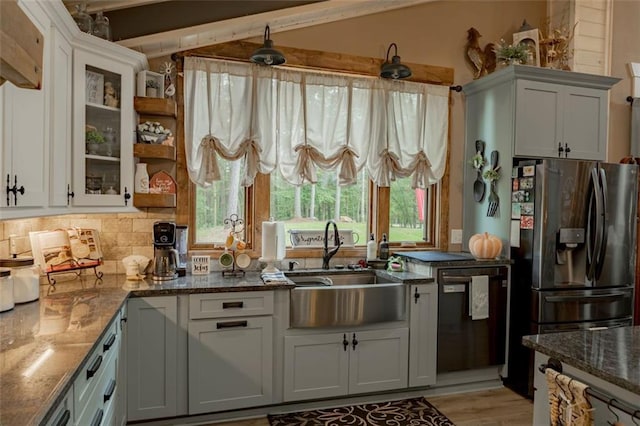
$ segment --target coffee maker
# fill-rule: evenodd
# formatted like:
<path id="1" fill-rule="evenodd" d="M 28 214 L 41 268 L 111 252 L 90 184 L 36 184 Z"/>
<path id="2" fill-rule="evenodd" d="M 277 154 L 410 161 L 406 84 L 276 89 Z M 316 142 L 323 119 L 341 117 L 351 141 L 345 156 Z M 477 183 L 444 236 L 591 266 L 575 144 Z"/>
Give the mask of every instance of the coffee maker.
<path id="1" fill-rule="evenodd" d="M 178 277 L 177 270 L 178 254 L 175 248 L 176 240 L 176 224 L 173 222 L 155 222 L 153 226 L 154 252 L 154 261 L 152 277 L 153 281 L 163 281 L 172 280 Z"/>

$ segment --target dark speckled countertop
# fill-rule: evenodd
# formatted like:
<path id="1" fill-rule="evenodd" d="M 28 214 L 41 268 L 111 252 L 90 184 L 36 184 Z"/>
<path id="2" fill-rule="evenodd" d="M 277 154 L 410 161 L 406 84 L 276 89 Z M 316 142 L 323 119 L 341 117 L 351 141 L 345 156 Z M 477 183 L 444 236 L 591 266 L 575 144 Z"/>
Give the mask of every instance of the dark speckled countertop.
<path id="1" fill-rule="evenodd" d="M 588 330 L 536 335 L 523 337 L 523 345 L 528 347 L 595 376 L 636 394 L 640 395 L 640 326 L 632 326 L 600 330 Z"/>
<path id="2" fill-rule="evenodd" d="M 42 285 L 39 300 L 15 306 L 13 310 L 0 313 L 0 426 L 39 424 L 48 415 L 48 411 L 67 391 L 75 378 L 76 372 L 114 319 L 116 314 L 128 297 L 136 297 L 213 292 L 246 291 L 258 291 L 294 287 L 290 284 L 264 285 L 258 273 L 249 273 L 243 278 L 223 278 L 219 272 L 207 275 L 183 277 L 157 285 L 151 281 L 128 281 L 122 275 L 105 275 L 101 281 L 90 274 L 66 281 L 60 278 L 54 289 L 47 285 Z M 29 369 L 46 351 L 49 355 L 45 363 L 29 374 Z"/>
<path id="3" fill-rule="evenodd" d="M 63 397 L 73 382 L 77 371 L 116 316 L 119 309 L 129 297 L 138 297 L 219 292 L 250 291 L 263 291 L 294 288 L 293 283 L 264 285 L 258 272 L 249 272 L 243 277 L 223 277 L 219 272 L 201 276 L 192 275 L 161 283 L 154 283 L 149 279 L 142 281 L 127 281 L 123 275 L 106 275 L 99 281 L 90 273 L 71 280 L 58 279 L 55 289 L 46 284 L 41 286 L 40 300 L 18 305 L 13 310 L 0 313 L 0 425 L 5 426 L 38 424 L 47 418 L 49 410 Z M 430 283 L 434 280 L 412 272 L 389 273 L 385 271 L 375 271 L 380 275 L 395 281 L 404 281 L 408 284 Z M 46 362 L 29 374 L 24 374 L 44 352 L 50 352 Z M 321 273 L 327 271 L 319 270 L 304 270 L 297 273 Z"/>

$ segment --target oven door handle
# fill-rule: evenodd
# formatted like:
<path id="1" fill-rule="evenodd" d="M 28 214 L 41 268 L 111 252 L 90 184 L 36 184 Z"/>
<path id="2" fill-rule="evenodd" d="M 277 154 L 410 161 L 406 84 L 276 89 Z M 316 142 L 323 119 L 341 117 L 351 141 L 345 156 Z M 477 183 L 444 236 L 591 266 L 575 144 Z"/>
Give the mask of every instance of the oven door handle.
<path id="1" fill-rule="evenodd" d="M 627 293 L 616 293 L 618 294 L 596 295 L 591 295 L 569 296 L 544 296 L 544 302 L 556 303 L 567 302 L 580 301 L 585 300 L 590 302 L 596 299 L 604 300 L 612 300 L 627 297 L 630 295 Z"/>
<path id="2" fill-rule="evenodd" d="M 440 283 L 470 283 L 472 279 L 472 276 L 447 275 L 442 275 Z M 478 276 L 487 275 L 490 280 L 503 277 L 498 274 L 478 274 Z"/>

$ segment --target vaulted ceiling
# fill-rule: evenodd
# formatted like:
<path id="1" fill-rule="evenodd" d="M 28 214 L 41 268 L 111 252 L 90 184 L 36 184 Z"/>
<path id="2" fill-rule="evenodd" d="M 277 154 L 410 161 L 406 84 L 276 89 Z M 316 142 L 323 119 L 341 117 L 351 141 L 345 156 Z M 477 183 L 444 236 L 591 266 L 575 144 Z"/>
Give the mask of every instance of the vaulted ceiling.
<path id="1" fill-rule="evenodd" d="M 101 10 L 110 19 L 113 40 L 122 45 L 144 53 L 150 58 L 192 48 L 255 37 L 262 37 L 266 25 L 270 25 L 271 33 L 305 27 L 429 2 L 435 0 L 85 0 L 62 0 L 72 14 L 77 4 L 86 3 L 88 12 L 93 14 Z"/>

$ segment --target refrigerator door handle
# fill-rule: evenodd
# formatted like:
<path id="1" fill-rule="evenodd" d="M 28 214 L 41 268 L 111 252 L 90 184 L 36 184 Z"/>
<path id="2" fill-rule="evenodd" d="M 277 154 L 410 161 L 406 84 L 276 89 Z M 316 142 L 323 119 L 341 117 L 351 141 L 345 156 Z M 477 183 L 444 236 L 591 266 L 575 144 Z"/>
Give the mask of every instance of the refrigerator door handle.
<path id="1" fill-rule="evenodd" d="M 587 259 L 588 263 L 587 274 L 587 278 L 592 281 L 595 279 L 596 267 L 601 248 L 602 240 L 602 236 L 601 232 L 602 228 L 602 200 L 599 173 L 595 166 L 591 171 L 592 190 L 589 198 L 587 224 Z M 593 209 L 595 203 L 595 219 Z"/>
<path id="2" fill-rule="evenodd" d="M 605 170 L 599 166 L 598 168 L 600 173 L 600 181 L 602 212 L 600 231 L 601 235 L 601 244 L 599 250 L 596 254 L 596 263 L 595 280 L 599 279 L 604 265 L 608 236 L 607 222 L 608 216 L 607 200 L 608 186 Z"/>

